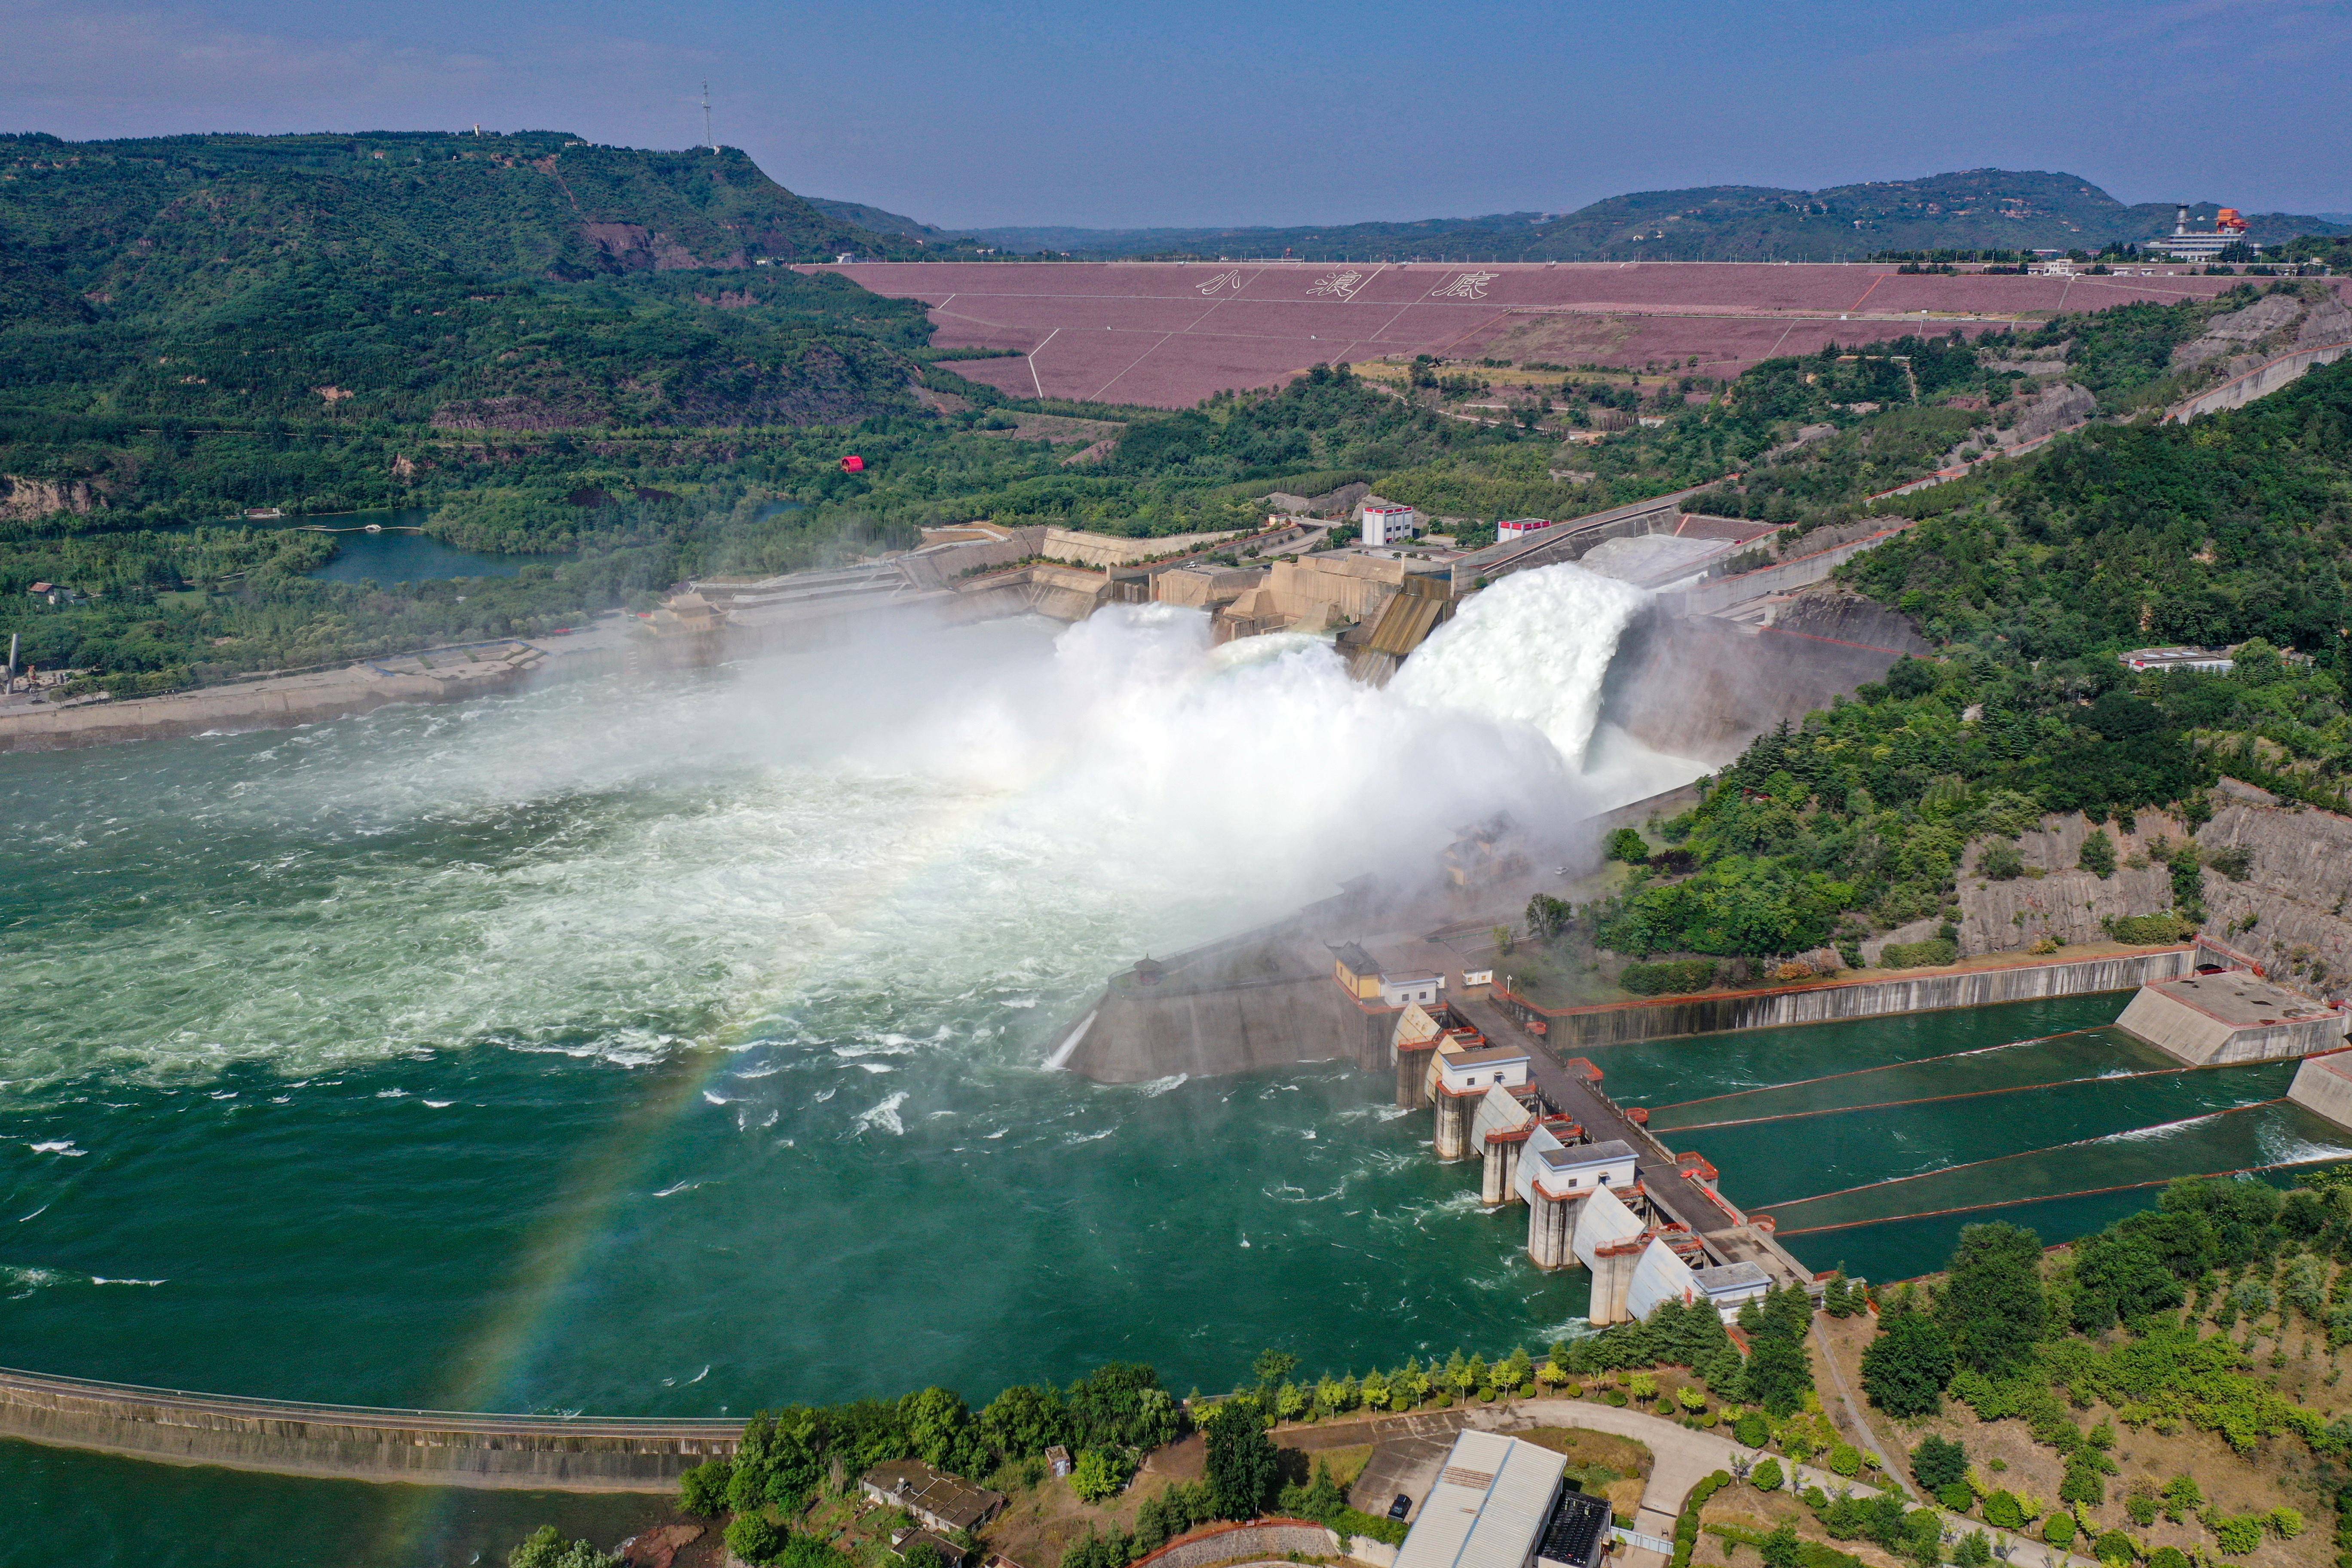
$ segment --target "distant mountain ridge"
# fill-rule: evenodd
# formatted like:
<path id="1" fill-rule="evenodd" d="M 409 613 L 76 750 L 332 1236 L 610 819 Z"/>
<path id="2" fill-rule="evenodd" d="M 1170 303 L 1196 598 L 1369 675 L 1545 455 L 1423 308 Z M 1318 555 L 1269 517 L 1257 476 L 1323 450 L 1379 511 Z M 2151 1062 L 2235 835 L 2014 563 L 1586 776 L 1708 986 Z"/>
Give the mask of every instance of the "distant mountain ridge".
<path id="1" fill-rule="evenodd" d="M 1768 261 L 1856 258 L 1885 250 L 2087 248 L 2147 239 L 2171 229 L 2175 204 L 2125 205 L 2087 180 L 2068 174 L 1979 169 L 1907 180 L 1844 185 L 1816 191 L 1735 185 L 1627 194 L 1565 214 L 1524 212 L 1409 222 L 1285 227 L 1096 229 L 1048 226 L 1008 226 L 968 231 L 971 238 L 1003 250 L 1097 258 L 1266 256 L 1288 253 L 1302 258 L 1570 261 L 1637 259 Z M 2310 215 L 2250 214 L 2251 239 L 2267 245 L 2296 236 L 2351 233 L 2347 226 Z M 2210 225 L 2219 205 L 2192 205 L 2198 221 Z M 893 218 L 929 236 L 943 231 Z"/>

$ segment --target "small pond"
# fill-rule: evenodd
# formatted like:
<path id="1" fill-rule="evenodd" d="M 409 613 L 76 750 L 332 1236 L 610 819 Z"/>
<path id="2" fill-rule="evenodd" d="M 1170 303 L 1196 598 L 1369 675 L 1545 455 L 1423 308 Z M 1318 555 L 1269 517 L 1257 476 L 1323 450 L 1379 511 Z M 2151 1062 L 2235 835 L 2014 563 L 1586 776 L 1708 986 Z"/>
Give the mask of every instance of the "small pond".
<path id="1" fill-rule="evenodd" d="M 456 578 L 515 575 L 526 562 L 542 557 L 494 554 L 456 548 L 418 532 L 398 531 L 421 527 L 430 513 L 425 508 L 373 510 L 268 524 L 275 527 L 319 525 L 331 530 L 337 552 L 332 560 L 307 575 L 315 580 L 351 584 L 372 580 L 381 585 Z M 378 524 L 384 531 L 365 532 L 369 523 Z"/>

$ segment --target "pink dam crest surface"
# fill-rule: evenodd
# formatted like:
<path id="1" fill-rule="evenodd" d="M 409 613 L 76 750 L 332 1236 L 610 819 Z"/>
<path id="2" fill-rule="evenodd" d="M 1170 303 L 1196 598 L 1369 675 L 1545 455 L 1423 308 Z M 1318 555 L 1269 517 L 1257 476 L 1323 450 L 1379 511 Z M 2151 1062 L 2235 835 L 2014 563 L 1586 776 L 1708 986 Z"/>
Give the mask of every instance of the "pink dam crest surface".
<path id="1" fill-rule="evenodd" d="M 2000 331 L 2067 310 L 2212 297 L 2237 280 L 2173 272 L 2068 277 L 1905 274 L 1887 264 L 1603 263 L 856 263 L 804 269 L 839 272 L 879 294 L 927 301 L 939 348 L 1000 348 L 1013 357 L 954 362 L 956 373 L 1014 395 L 1181 407 L 1221 390 L 1278 385 L 1311 364 L 1423 353 L 1626 367 L 1698 362 L 1698 373 L 1730 377 L 1765 358 L 1922 332 Z"/>

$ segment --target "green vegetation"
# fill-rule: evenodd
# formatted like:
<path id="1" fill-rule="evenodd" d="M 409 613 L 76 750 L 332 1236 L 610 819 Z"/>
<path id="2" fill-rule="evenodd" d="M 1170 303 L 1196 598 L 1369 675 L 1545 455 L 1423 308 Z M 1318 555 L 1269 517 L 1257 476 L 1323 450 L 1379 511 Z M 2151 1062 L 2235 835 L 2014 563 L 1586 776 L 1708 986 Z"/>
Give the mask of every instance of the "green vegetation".
<path id="1" fill-rule="evenodd" d="M 559 1530 L 551 1524 L 542 1526 L 515 1548 L 508 1559 L 509 1568 L 616 1568 L 623 1560 L 616 1554 L 600 1553 L 588 1540 L 564 1541 Z"/>
<path id="2" fill-rule="evenodd" d="M 2007 852 L 2044 814 L 2083 811 L 2096 824 L 2158 805 L 2203 820 L 2202 791 L 2224 772 L 2293 798 L 2341 809 L 2352 764 L 2343 627 L 2352 616 L 2338 564 L 2352 541 L 2352 371 L 2336 366 L 2251 406 L 2189 426 L 2097 426 L 1843 569 L 1853 584 L 1914 616 L 1947 647 L 1941 658 L 1898 660 L 1884 680 L 1759 741 L 1717 778 L 1700 805 L 1662 826 L 1681 864 L 1653 855 L 1613 898 L 1580 910 L 1561 928 L 1635 957 L 1680 953 L 1759 958 L 1833 943 L 1846 950 L 1872 931 L 1958 913 L 1954 882 L 1971 843 L 1983 843 L 1990 875 L 2023 869 Z M 2163 847 L 2175 885 L 2173 912 L 2115 922 L 2117 941 L 2163 942 L 2204 917 L 2204 873 L 2192 845 Z M 2231 675 L 2132 675 L 2114 660 L 2115 650 L 2162 639 L 2240 646 Z M 1627 988 L 1673 990 L 1697 979 L 1696 963 L 1637 966 Z M 1890 963 L 1950 962 L 1949 932 L 1939 942 L 1895 946 Z M 2081 851 L 2085 869 L 2112 877 L 2116 846 L 2102 830 Z"/>
<path id="3" fill-rule="evenodd" d="M 2285 1366 L 2284 1340 L 2294 1326 L 2331 1347 L 2352 1341 L 2352 1313 L 2329 1288 L 2337 1264 L 2352 1254 L 2352 1179 L 2342 1166 L 2304 1173 L 2288 1194 L 2252 1180 L 2191 1178 L 2171 1183 L 2155 1207 L 2124 1217 L 2053 1262 L 2032 1234 L 2007 1224 L 1966 1226 L 1945 1279 L 1924 1288 L 1906 1286 L 1885 1304 L 1879 1335 L 1864 1356 L 1865 1385 L 1874 1403 L 1900 1416 L 1933 1414 L 1934 1355 L 1942 1355 L 1950 1392 L 1987 1422 L 2016 1418 L 2064 1461 L 2059 1503 L 2042 1526 L 2042 1539 L 2062 1549 L 2089 1532 L 2088 1552 L 2114 1563 L 2158 1560 L 2125 1531 L 2095 1525 L 2089 1511 L 2109 1504 L 2120 1428 L 2170 1433 L 2185 1427 L 2217 1435 L 2245 1457 L 2273 1439 L 2294 1439 L 2321 1460 L 2352 1459 L 2352 1420 L 2332 1420 L 2283 1394 L 2251 1353 L 2261 1332 L 2280 1342 L 2272 1365 Z M 2305 1529 L 2304 1513 L 2288 1503 L 2249 1514 L 2214 1510 L 2195 1477 L 2182 1473 L 2159 1486 L 2152 1478 L 2135 1481 L 2120 1502 L 2136 1527 L 2197 1520 L 2223 1556 L 2245 1556 L 2269 1539 L 2290 1540 Z M 1913 1453 L 1914 1476 L 1950 1508 L 1964 1511 L 1977 1489 L 1959 1445 L 1931 1435 Z M 2032 1525 L 2037 1506 L 2003 1489 L 1981 1494 L 1985 1522 L 2010 1531 Z M 1893 1382 L 1872 1372 L 1893 1364 L 1904 1373 Z M 2087 1430 L 2078 1411 L 2104 1412 Z"/>

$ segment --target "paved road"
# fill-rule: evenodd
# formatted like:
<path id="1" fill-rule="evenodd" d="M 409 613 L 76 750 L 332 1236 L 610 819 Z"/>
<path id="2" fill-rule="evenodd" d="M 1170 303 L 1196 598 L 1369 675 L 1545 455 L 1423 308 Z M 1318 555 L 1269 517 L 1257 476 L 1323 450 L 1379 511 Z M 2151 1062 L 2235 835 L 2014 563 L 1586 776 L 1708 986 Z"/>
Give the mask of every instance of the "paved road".
<path id="1" fill-rule="evenodd" d="M 1642 1533 L 1671 1538 L 1675 1521 L 1691 1488 L 1715 1469 L 1729 1470 L 1734 1458 L 1754 1459 L 1763 1456 L 1714 1432 L 1693 1429 L 1660 1416 L 1577 1400 L 1538 1399 L 1471 1412 L 1472 1424 L 1504 1432 L 1558 1426 L 1602 1431 L 1640 1441 L 1651 1449 L 1654 1460 L 1635 1528 Z M 2003 1531 L 1986 1531 L 1995 1544 L 2014 1549 L 2011 1563 L 2041 1568 L 2100 1568 L 2092 1560 L 2057 1552 L 2045 1544 Z M 1833 1497 L 1843 1490 L 1860 1496 L 1875 1495 L 1876 1488 L 1781 1458 L 1782 1468 L 1794 1473 L 1797 1489 L 1818 1486 Z M 1979 1521 L 1947 1515 L 1948 1527 L 1963 1531 L 1983 1528 Z"/>

